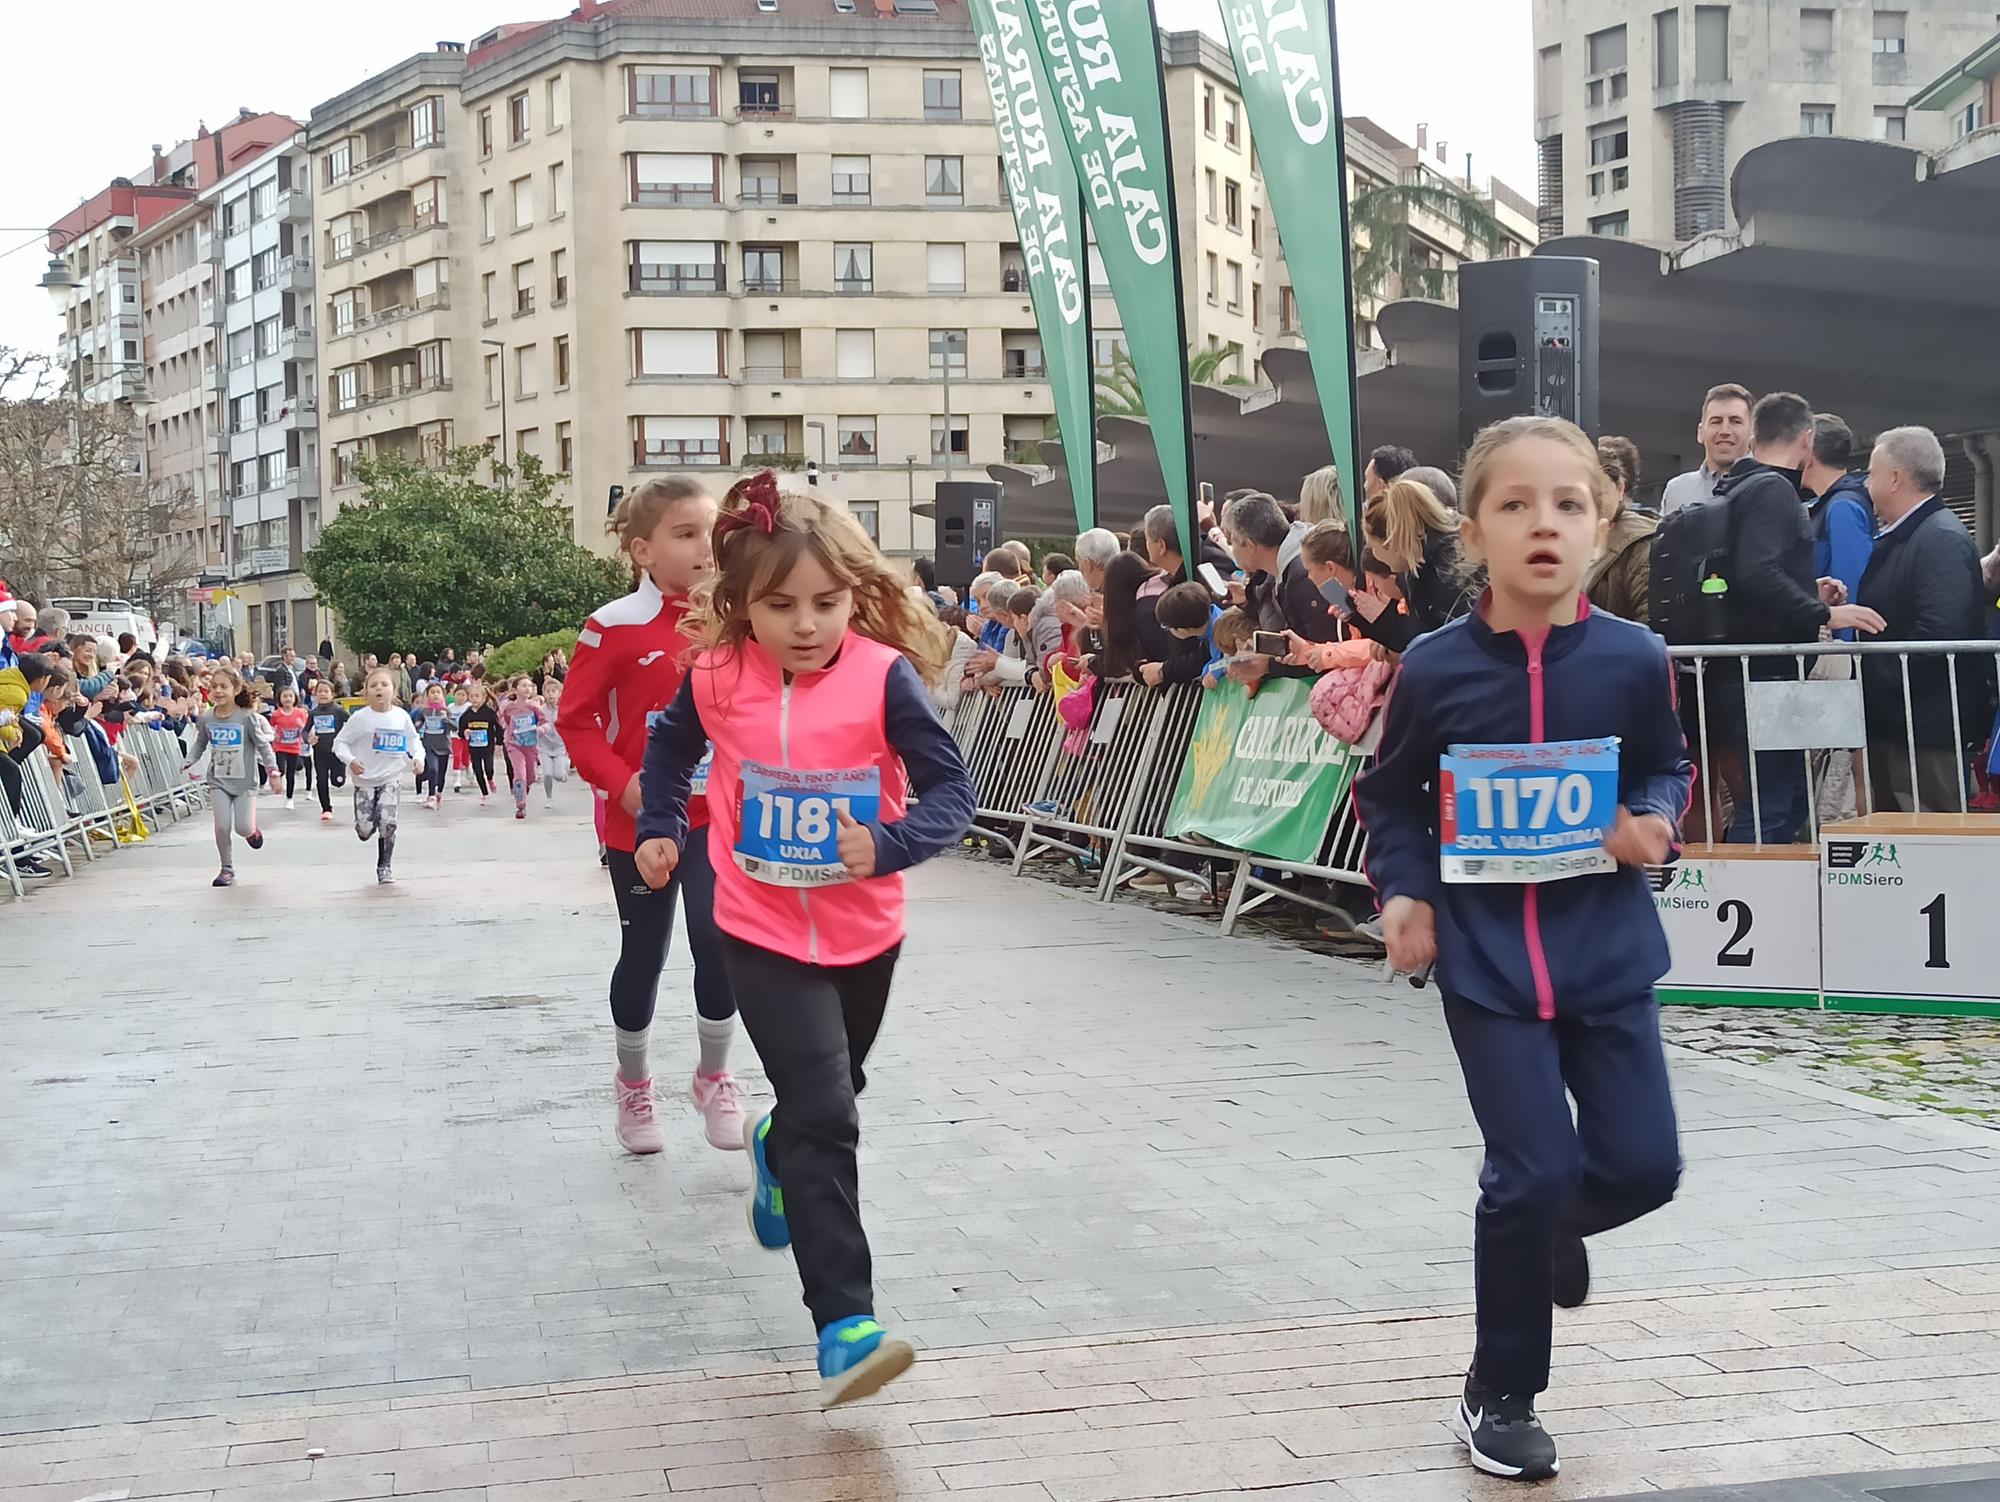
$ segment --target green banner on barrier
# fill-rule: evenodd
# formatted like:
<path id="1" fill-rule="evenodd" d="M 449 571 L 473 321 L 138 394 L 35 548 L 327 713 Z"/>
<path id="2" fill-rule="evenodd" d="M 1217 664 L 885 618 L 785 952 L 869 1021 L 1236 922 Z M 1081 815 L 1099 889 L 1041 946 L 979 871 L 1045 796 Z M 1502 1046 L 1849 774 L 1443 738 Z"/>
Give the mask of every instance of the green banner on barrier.
<path id="1" fill-rule="evenodd" d="M 989 92 L 1004 171 L 1062 441 L 1078 529 L 1097 526 L 1094 385 L 1086 247 L 1087 233 L 1081 190 L 1026 9 L 1032 0 L 972 0 L 971 11 Z"/>
<path id="2" fill-rule="evenodd" d="M 1353 748 L 1327 735 L 1311 714 L 1311 679 L 1269 678 L 1253 698 L 1234 680 L 1206 692 L 1166 826 L 1174 837 L 1198 834 L 1224 845 L 1281 860 L 1314 861 L 1336 806 L 1345 798 L 1360 760 Z"/>
<path id="3" fill-rule="evenodd" d="M 1148 0 L 1032 0 L 1029 9 L 1059 120 L 1081 184 L 1106 280 L 1117 304 L 1164 484 L 1162 500 L 1173 505 L 1186 558 L 1198 557 L 1197 503 L 1183 282 L 1159 36 Z"/>
<path id="4" fill-rule="evenodd" d="M 1221 7 L 1281 246 L 1287 246 L 1296 300 L 1332 451 L 1350 510 L 1358 504 L 1361 491 L 1356 439 L 1353 288 L 1348 261 L 1349 240 L 1344 124 L 1340 102 L 1333 0 L 1227 0 Z"/>

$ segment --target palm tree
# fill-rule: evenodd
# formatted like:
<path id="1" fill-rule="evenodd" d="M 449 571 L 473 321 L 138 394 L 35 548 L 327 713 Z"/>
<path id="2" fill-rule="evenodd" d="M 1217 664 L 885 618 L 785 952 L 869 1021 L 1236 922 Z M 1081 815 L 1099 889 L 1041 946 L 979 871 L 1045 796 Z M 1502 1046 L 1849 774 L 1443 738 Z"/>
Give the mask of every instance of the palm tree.
<path id="1" fill-rule="evenodd" d="M 1418 256 L 1410 222 L 1413 214 L 1426 212 L 1460 227 L 1477 251 L 1490 258 L 1505 239 L 1503 228 L 1486 202 L 1445 181 L 1429 179 L 1366 188 L 1349 204 L 1353 250 L 1352 274 L 1357 301 L 1414 297 L 1445 302 L 1455 301 L 1456 269 L 1426 264 Z"/>
<path id="2" fill-rule="evenodd" d="M 1114 349 L 1111 363 L 1097 372 L 1095 394 L 1096 414 L 1143 419 L 1147 414 L 1135 367 L 1127 351 L 1121 346 Z M 1252 382 L 1235 373 L 1222 374 L 1224 366 L 1242 352 L 1241 344 L 1234 341 L 1218 349 L 1189 349 L 1189 384 L 1248 386 Z"/>

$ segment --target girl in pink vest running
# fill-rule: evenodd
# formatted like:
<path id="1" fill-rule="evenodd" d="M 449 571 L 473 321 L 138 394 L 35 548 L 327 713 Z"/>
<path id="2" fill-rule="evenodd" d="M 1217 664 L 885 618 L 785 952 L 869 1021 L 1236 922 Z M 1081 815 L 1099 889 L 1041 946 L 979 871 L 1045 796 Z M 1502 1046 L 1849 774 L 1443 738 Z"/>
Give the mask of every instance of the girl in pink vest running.
<path id="1" fill-rule="evenodd" d="M 909 1367 L 915 1352 L 874 1321 L 870 1248 L 859 1217 L 856 1158 L 863 1065 L 881 1024 L 905 928 L 903 870 L 955 844 L 972 821 L 975 794 L 957 747 L 933 710 L 929 686 L 949 663 L 951 636 L 897 576 L 852 518 L 805 495 L 782 495 L 768 472 L 739 484 L 715 526 L 716 577 L 696 593 L 695 630 L 705 645 L 645 749 L 635 865 L 654 889 L 672 879 L 686 837 L 691 775 L 711 743 L 708 848 L 715 872 L 714 914 L 740 1015 L 775 1090 L 776 1107 L 746 1120 L 752 1232 L 767 1250 L 791 1246 L 817 1332 L 823 1407 L 867 1396 Z"/>

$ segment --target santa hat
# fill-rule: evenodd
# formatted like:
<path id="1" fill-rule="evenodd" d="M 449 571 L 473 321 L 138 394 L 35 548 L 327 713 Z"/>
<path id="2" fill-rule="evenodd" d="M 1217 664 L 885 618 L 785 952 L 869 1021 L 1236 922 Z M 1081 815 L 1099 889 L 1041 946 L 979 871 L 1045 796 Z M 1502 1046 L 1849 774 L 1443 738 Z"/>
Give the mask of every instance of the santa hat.
<path id="1" fill-rule="evenodd" d="M 4 579 L 0 579 L 0 609 L 16 603 L 10 588 Z"/>

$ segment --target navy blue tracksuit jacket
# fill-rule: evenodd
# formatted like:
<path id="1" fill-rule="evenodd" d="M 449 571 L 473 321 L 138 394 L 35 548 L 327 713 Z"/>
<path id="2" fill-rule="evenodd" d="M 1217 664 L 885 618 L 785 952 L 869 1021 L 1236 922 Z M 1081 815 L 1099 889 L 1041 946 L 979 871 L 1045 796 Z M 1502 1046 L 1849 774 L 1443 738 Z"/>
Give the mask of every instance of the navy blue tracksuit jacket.
<path id="1" fill-rule="evenodd" d="M 1440 876 L 1439 757 L 1451 743 L 1505 744 L 1620 737 L 1620 802 L 1634 814 L 1662 814 L 1677 830 L 1687 806 L 1692 770 L 1674 703 L 1671 667 L 1662 640 L 1647 628 L 1589 608 L 1583 600 L 1578 620 L 1530 643 L 1514 632 L 1495 633 L 1476 611 L 1421 637 L 1410 646 L 1391 696 L 1376 764 L 1356 784 L 1357 807 L 1368 831 L 1367 872 L 1383 902 L 1404 895 L 1433 904 L 1437 926 L 1436 978 L 1442 992 L 1496 1011 L 1543 1019 L 1612 1009 L 1644 995 L 1668 968 L 1668 950 L 1644 872 L 1636 868 L 1539 884 L 1444 884 Z"/>

